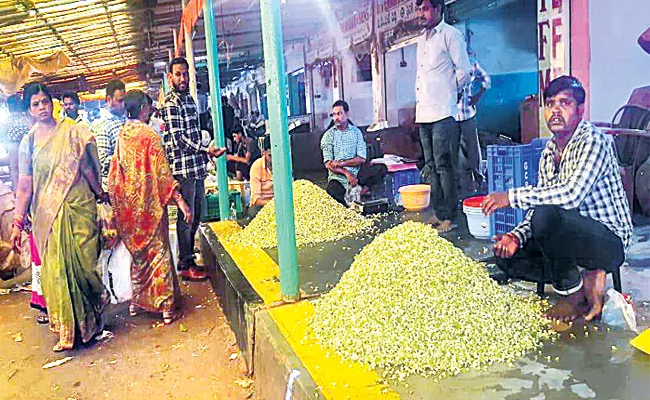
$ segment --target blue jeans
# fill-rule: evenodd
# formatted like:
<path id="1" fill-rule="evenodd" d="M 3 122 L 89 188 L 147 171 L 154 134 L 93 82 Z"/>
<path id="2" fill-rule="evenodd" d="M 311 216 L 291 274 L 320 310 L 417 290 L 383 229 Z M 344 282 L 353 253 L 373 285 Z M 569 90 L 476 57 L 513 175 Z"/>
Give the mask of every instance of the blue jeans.
<path id="1" fill-rule="evenodd" d="M 456 167 L 458 163 L 458 145 L 451 147 L 455 142 L 454 137 L 458 138 L 458 129 L 455 121 L 451 116 L 440 121 L 420 124 L 420 137 L 425 160 L 425 175 L 431 187 L 431 193 L 433 205 L 437 217 L 442 220 L 452 220 L 456 217 L 458 199 L 457 190 Z"/>
<path id="2" fill-rule="evenodd" d="M 203 200 L 205 195 L 204 180 L 185 179 L 177 176 L 176 178 L 180 185 L 179 189 L 183 198 L 190 208 L 192 215 L 192 220 L 189 224 L 184 221 L 183 214 L 178 211 L 177 228 L 179 251 L 179 261 L 178 270 L 184 270 L 189 268 L 194 265 L 194 242 L 201 219 Z"/>

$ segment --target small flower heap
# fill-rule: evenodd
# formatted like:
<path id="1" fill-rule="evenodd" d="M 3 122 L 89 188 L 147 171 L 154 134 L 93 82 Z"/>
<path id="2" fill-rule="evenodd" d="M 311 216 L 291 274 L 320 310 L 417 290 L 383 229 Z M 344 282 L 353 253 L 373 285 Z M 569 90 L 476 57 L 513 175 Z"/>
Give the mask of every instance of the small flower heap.
<path id="1" fill-rule="evenodd" d="M 373 220 L 362 216 L 356 212 L 342 206 L 332 198 L 321 188 L 306 180 L 297 180 L 293 184 L 296 241 L 299 247 L 325 242 L 335 241 L 344 237 L 370 231 L 374 224 Z M 239 244 L 270 248 L 277 246 L 275 205 L 273 199 L 263 207 L 257 215 L 244 230 L 228 239 Z"/>

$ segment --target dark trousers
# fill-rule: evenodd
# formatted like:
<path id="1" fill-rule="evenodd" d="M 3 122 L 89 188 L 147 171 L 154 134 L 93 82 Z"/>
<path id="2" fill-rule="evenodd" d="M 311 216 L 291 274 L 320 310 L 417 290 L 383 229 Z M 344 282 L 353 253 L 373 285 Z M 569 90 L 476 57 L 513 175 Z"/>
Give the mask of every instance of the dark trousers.
<path id="1" fill-rule="evenodd" d="M 177 178 L 180 185 L 180 191 L 183 198 L 190 208 L 192 215 L 192 220 L 189 224 L 185 222 L 182 214 L 179 210 L 177 222 L 177 227 L 179 251 L 179 262 L 178 269 L 181 270 L 187 269 L 194 264 L 194 242 L 201 218 L 203 201 L 205 194 L 204 181 L 199 179 L 195 180 L 191 179 Z"/>
<path id="2" fill-rule="evenodd" d="M 476 191 L 481 183 L 483 178 L 480 169 L 480 148 L 479 144 L 476 118 L 474 117 L 464 121 L 459 121 L 456 123 L 457 129 L 456 133 L 453 137 L 452 150 L 452 154 L 459 154 L 458 158 L 454 157 L 452 159 L 456 164 L 455 168 L 457 180 L 457 185 L 461 198 L 470 195 Z"/>
<path id="3" fill-rule="evenodd" d="M 360 186 L 364 186 L 371 187 L 379 184 L 383 182 L 383 179 L 388 173 L 386 166 L 382 164 L 377 164 L 363 163 L 357 175 L 357 179 Z M 326 190 L 328 194 L 344 206 L 348 206 L 345 201 L 346 187 L 340 182 L 334 179 L 329 181 Z"/>
<path id="4" fill-rule="evenodd" d="M 621 239 L 598 221 L 583 216 L 576 210 L 565 210 L 556 206 L 540 206 L 535 208 L 532 219 L 532 238 L 509 259 L 497 259 L 497 265 L 508 275 L 514 278 L 537 282 L 542 281 L 552 283 L 555 290 L 562 294 L 578 287 L 583 282 L 577 265 L 590 270 L 598 269 L 610 272 L 621 265 L 624 260 L 624 248 Z"/>
<path id="5" fill-rule="evenodd" d="M 251 219 L 256 217 L 259 212 L 262 208 L 264 206 L 258 205 L 253 205 L 255 206 L 250 206 L 247 211 L 247 214 Z"/>
<path id="6" fill-rule="evenodd" d="M 458 135 L 456 123 L 452 116 L 437 122 L 420 124 L 420 137 L 425 160 L 423 175 L 425 182 L 431 186 L 431 194 L 434 209 L 438 218 L 442 220 L 451 220 L 456 216 L 458 199 L 457 194 L 456 168 L 458 155 L 458 146 L 452 147 L 452 143 L 458 142 L 453 138 Z"/>

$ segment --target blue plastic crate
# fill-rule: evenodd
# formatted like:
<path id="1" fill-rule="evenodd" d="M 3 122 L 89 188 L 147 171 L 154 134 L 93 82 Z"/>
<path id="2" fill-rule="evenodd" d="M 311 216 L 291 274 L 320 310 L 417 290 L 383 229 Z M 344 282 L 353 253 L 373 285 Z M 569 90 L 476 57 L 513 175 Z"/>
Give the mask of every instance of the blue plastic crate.
<path id="1" fill-rule="evenodd" d="M 389 172 L 386 177 L 387 186 L 386 184 L 387 191 L 386 195 L 392 206 L 401 204 L 401 198 L 399 193 L 399 189 L 404 186 L 417 184 L 421 183 L 420 172 L 417 168 L 412 169 L 393 172 Z"/>
<path id="2" fill-rule="evenodd" d="M 543 139 L 537 139 L 529 145 L 509 146 L 488 146 L 487 152 L 488 170 L 488 192 L 503 192 L 513 188 L 536 185 L 538 180 L 539 164 L 541 153 L 546 144 L 547 140 Z M 492 235 L 497 234 L 503 234 L 509 232 L 522 221 L 527 211 L 519 209 L 506 208 L 498 210 L 490 217 Z"/>

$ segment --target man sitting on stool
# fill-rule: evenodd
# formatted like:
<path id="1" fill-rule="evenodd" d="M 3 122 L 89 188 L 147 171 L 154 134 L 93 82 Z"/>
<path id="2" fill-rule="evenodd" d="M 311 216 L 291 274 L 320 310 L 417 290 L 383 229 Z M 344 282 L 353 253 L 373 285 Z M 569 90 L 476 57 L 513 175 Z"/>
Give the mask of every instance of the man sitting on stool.
<path id="1" fill-rule="evenodd" d="M 606 273 L 618 268 L 623 262 L 633 232 L 629 207 L 620 176 L 612 138 L 582 119 L 584 113 L 585 91 L 579 81 L 573 77 L 563 76 L 552 81 L 544 92 L 545 119 L 553 137 L 542 152 L 539 168 L 539 179 L 537 187 L 532 186 L 512 189 L 505 193 L 492 193 L 484 200 L 483 211 L 488 215 L 501 208 L 509 207 L 530 209 L 524 221 L 511 232 L 503 236 L 496 236 L 494 248 L 498 266 L 510 276 L 532 281 L 551 280 L 555 292 L 565 297 L 548 312 L 548 317 L 567 322 L 583 316 L 586 322 L 600 316 L 604 300 Z M 582 276 L 577 266 L 585 268 Z"/>
<path id="2" fill-rule="evenodd" d="M 321 148 L 325 165 L 328 171 L 328 184 L 326 189 L 327 193 L 340 203 L 346 207 L 345 195 L 348 189 L 360 185 L 364 188 L 363 194 L 367 193 L 370 186 L 380 183 L 387 174 L 387 168 L 383 165 L 373 165 L 366 163 L 366 143 L 360 130 L 348 122 L 349 106 L 345 101 L 339 100 L 334 103 L 332 115 L 334 126 L 327 130 L 321 140 Z"/>

